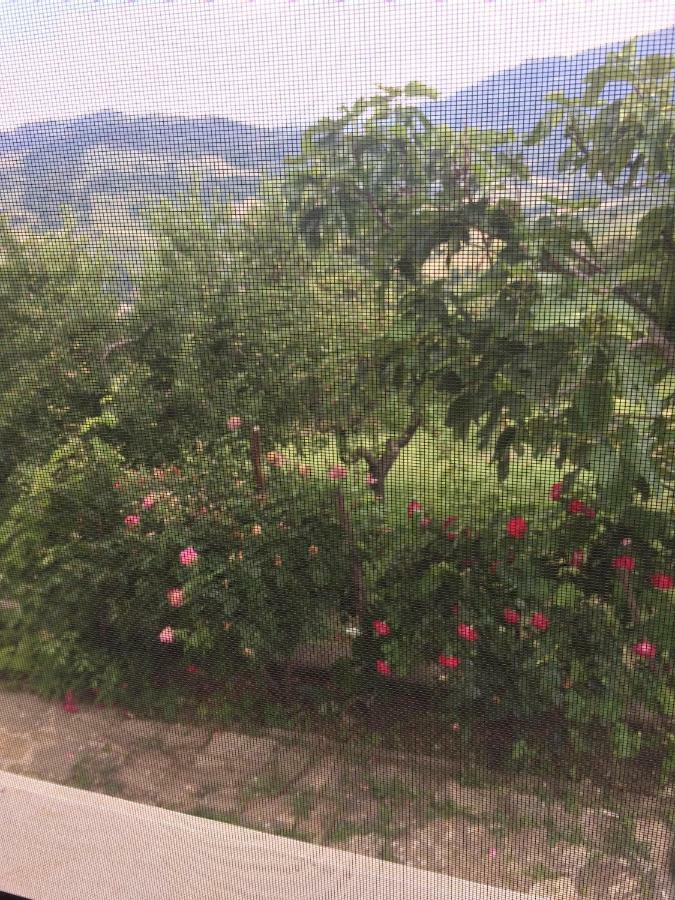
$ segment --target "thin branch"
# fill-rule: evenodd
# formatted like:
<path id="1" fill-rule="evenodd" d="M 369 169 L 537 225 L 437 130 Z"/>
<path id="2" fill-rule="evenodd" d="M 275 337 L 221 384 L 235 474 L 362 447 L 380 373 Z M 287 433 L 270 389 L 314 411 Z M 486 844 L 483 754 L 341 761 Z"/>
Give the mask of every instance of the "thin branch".
<path id="1" fill-rule="evenodd" d="M 127 338 L 116 341 L 109 344 L 105 347 L 101 358 L 104 363 L 111 354 L 127 347 L 141 342 L 154 328 L 154 324 L 149 324 L 140 335 L 134 338 Z"/>
<path id="2" fill-rule="evenodd" d="M 364 189 L 362 192 L 368 203 L 369 207 L 386 230 L 389 232 L 393 232 L 393 227 L 377 203 L 374 197 L 370 191 Z"/>
<path id="3" fill-rule="evenodd" d="M 632 293 L 624 285 L 618 284 L 611 288 L 595 285 L 595 290 L 607 296 L 617 296 L 622 298 L 636 311 L 645 317 L 648 322 L 649 334 L 631 344 L 629 349 L 634 350 L 649 346 L 657 350 L 669 367 L 675 370 L 675 345 L 655 320 L 651 311 L 641 298 Z M 546 256 L 548 264 L 558 273 L 588 280 L 593 275 L 585 273 L 574 267 L 566 267 L 560 263 L 547 253 Z M 592 264 L 596 270 L 595 274 L 607 274 L 607 270 L 599 264 L 587 259 L 583 254 L 573 251 L 574 255 L 578 258 L 582 257 L 581 261 Z M 529 254 L 525 248 L 524 253 Z"/>

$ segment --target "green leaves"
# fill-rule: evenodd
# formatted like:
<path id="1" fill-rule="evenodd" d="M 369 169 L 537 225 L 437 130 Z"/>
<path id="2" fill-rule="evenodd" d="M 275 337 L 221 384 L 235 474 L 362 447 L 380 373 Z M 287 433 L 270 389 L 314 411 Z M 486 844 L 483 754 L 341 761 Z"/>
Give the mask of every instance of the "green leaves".
<path id="1" fill-rule="evenodd" d="M 642 747 L 643 740 L 641 732 L 632 730 L 623 723 L 617 723 L 614 728 L 613 735 L 613 742 L 615 755 L 619 759 L 627 759 L 635 757 L 639 752 Z"/>
<path id="2" fill-rule="evenodd" d="M 551 133 L 563 120 L 563 111 L 555 108 L 548 110 L 525 138 L 522 144 L 526 147 L 530 147 L 539 143 L 551 134 Z"/>

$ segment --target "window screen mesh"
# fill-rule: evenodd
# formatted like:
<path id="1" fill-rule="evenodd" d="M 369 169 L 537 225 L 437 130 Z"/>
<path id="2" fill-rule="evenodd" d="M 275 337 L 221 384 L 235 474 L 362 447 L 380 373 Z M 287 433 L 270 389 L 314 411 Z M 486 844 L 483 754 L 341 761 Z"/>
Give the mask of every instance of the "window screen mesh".
<path id="1" fill-rule="evenodd" d="M 173 0 L 0 0 L 0 769 L 154 806 L 372 858 L 377 897 L 413 867 L 449 876 L 457 897 L 472 882 L 548 898 L 672 899 L 675 756 L 675 130 L 673 9 L 659 2 L 322 0 Z M 259 854 L 227 897 L 286 896 L 285 878 Z M 40 896 L 91 896 L 86 868 L 74 867 L 72 893 L 57 894 L 48 866 L 40 877 Z M 217 896 L 186 867 L 181 896 Z M 330 873 L 351 865 L 344 854 L 317 879 L 316 896 L 331 895 Z M 377 859 L 402 864 L 378 883 Z M 6 870 L 0 888 L 21 887 Z M 8 829 L 16 849 L 18 818 Z"/>

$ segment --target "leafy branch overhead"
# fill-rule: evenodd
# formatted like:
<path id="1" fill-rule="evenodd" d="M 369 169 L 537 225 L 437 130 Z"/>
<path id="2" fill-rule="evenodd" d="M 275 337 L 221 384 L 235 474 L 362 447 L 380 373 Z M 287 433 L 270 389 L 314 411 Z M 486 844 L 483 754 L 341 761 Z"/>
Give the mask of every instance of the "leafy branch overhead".
<path id="1" fill-rule="evenodd" d="M 378 372 L 378 388 L 399 399 L 401 435 L 412 420 L 429 424 L 440 405 L 445 407 L 445 423 L 461 438 L 476 423 L 481 443 L 505 479 L 514 453 L 553 454 L 572 477 L 590 471 L 607 503 L 620 511 L 639 493 L 644 497 L 673 490 L 673 426 L 675 359 L 675 175 L 674 56 L 638 57 L 633 40 L 588 74 L 581 96 L 549 95 L 550 109 L 527 136 L 470 127 L 459 131 L 432 123 L 416 104 L 417 98 L 436 98 L 435 92 L 415 82 L 401 89 L 382 88 L 378 95 L 344 108 L 340 117 L 322 120 L 305 134 L 300 155 L 289 160 L 288 196 L 290 213 L 310 247 L 339 246 L 368 268 L 385 289 L 393 291 L 395 314 L 387 333 L 373 347 L 369 370 Z M 568 142 L 558 161 L 559 172 L 581 171 L 598 196 L 576 200 L 548 195 L 546 213 L 532 213 L 507 188 L 530 180 L 523 151 L 542 142 L 555 129 L 562 129 Z M 641 196 L 650 202 L 618 250 L 608 240 L 602 193 L 621 184 L 625 198 Z M 484 265 L 463 275 L 452 263 L 478 241 Z M 440 251 L 447 267 L 430 280 L 427 270 Z M 605 100 L 606 88 L 624 87 L 620 98 Z"/>

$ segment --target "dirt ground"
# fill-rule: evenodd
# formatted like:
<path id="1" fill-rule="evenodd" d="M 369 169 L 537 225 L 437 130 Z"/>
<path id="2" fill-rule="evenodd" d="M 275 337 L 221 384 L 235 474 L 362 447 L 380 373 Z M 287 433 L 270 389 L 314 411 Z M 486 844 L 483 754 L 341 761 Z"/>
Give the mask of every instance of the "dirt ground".
<path id="1" fill-rule="evenodd" d="M 515 777 L 502 784 L 450 775 L 442 760 L 329 741 L 322 737 L 271 729 L 252 735 L 212 728 L 141 720 L 121 711 L 82 705 L 74 714 L 28 693 L 0 689 L 0 767 L 4 770 L 366 854 L 429 869 L 460 878 L 506 887 L 558 900 L 675 900 L 675 888 L 668 878 L 668 856 L 673 835 L 673 789 L 669 786 L 658 799 L 631 800 L 611 806 L 589 785 L 581 785 L 563 799 L 553 799 L 547 780 Z"/>

